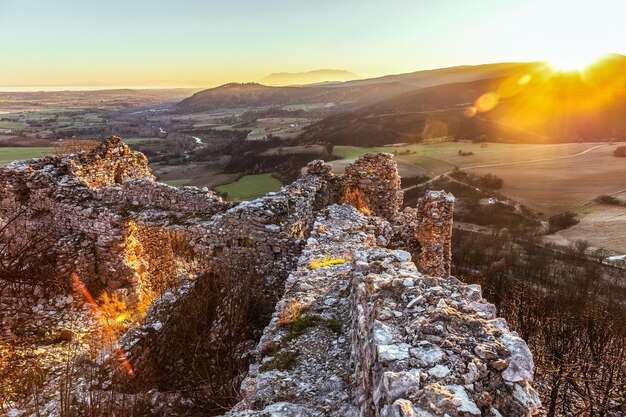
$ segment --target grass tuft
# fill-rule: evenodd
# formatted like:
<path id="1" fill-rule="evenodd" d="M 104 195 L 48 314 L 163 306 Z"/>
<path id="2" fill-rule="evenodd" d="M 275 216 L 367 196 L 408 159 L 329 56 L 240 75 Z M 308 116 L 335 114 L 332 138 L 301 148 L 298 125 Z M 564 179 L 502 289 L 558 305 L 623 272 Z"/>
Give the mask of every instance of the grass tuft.
<path id="1" fill-rule="evenodd" d="M 294 368 L 296 364 L 298 355 L 296 352 L 288 351 L 277 353 L 271 359 L 261 364 L 260 369 L 261 372 L 265 372 L 273 370 L 280 370 L 285 371 L 290 370 Z"/>
<path id="2" fill-rule="evenodd" d="M 340 265 L 346 263 L 348 260 L 344 258 L 332 258 L 327 257 L 318 260 L 314 260 L 309 263 L 309 268 L 313 269 L 330 266 L 336 265 Z"/>
<path id="3" fill-rule="evenodd" d="M 330 320 L 326 320 L 326 324 L 327 328 L 337 334 L 340 334 L 342 330 L 342 324 L 340 320 L 336 319 L 328 319 Z"/>

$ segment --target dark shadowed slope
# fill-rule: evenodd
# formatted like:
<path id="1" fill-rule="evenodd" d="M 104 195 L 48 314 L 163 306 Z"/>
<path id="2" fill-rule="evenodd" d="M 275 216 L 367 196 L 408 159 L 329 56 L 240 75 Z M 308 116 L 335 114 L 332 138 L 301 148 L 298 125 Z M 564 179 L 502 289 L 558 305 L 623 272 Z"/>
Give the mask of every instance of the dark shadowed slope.
<path id="1" fill-rule="evenodd" d="M 232 83 L 199 92 L 179 103 L 176 107 L 177 112 L 189 113 L 207 111 L 222 108 L 243 108 L 269 106 L 279 106 L 293 104 L 299 104 L 333 102 L 358 102 L 362 100 L 366 104 L 385 99 L 412 89 L 412 87 L 398 83 L 336 89 L 322 86 L 288 87 L 279 87 L 267 86 L 255 83 L 240 84 Z"/>
<path id="2" fill-rule="evenodd" d="M 613 55 L 582 72 L 561 73 L 540 65 L 527 66 L 507 76 L 460 83 L 449 84 L 414 90 L 353 111 L 331 116 L 309 127 L 302 137 L 303 141 L 314 142 L 323 138 L 336 144 L 369 145 L 403 142 L 418 142 L 426 138 L 453 135 L 462 139 L 484 138 L 489 140 L 523 142 L 570 142 L 580 140 L 626 139 L 626 57 Z"/>

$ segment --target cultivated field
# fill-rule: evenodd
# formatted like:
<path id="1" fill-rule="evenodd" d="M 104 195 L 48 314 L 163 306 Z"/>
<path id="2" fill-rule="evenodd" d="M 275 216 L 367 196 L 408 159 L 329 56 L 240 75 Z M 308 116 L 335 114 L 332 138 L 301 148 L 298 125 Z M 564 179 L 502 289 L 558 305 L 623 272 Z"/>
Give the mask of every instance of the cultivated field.
<path id="1" fill-rule="evenodd" d="M 545 237 L 546 241 L 565 245 L 578 240 L 587 240 L 592 246 L 604 248 L 615 252 L 619 254 L 626 254 L 626 206 L 618 206 L 594 203 L 591 203 L 581 208 L 576 212 L 580 220 L 579 223 L 569 228 Z M 625 199 L 622 201 L 626 201 L 626 193 L 624 193 Z"/>
<path id="2" fill-rule="evenodd" d="M 397 152 L 396 158 L 401 161 L 400 170 L 405 176 L 412 171 L 403 164 L 413 165 L 416 169 L 413 175 L 426 174 L 434 176 L 449 172 L 456 166 L 478 174 L 491 173 L 505 179 L 502 193 L 545 214 L 554 214 L 578 207 L 592 200 L 600 194 L 611 194 L 626 188 L 626 159 L 612 156 L 612 152 L 618 144 L 613 145 L 593 143 L 551 144 L 513 144 L 491 143 L 475 144 L 468 142 L 448 142 L 439 144 L 423 145 L 393 146 L 370 148 L 335 146 L 334 153 L 351 160 L 367 152 Z M 341 162 L 336 165 L 339 169 L 346 163 Z M 461 156 L 459 150 L 467 155 L 471 151 L 472 155 Z"/>
<path id="3" fill-rule="evenodd" d="M 229 184 L 219 186 L 215 188 L 218 192 L 222 192 L 227 194 L 229 200 L 250 200 L 264 195 L 269 192 L 279 190 L 282 184 L 270 174 L 265 174 L 247 175 L 242 177 L 236 181 Z"/>
<path id="4" fill-rule="evenodd" d="M 26 127 L 26 125 L 22 123 L 18 122 L 4 120 L 0 120 L 0 128 L 5 129 L 20 129 Z"/>
<path id="5" fill-rule="evenodd" d="M 6 164 L 11 162 L 15 160 L 23 160 L 41 157 L 51 152 L 53 148 L 47 147 L 0 147 L 0 165 Z"/>
<path id="6" fill-rule="evenodd" d="M 612 153 L 615 145 L 591 149 L 586 153 L 566 158 L 512 165 L 495 166 L 469 169 L 470 172 L 485 174 L 489 172 L 504 179 L 504 186 L 501 191 L 506 195 L 539 211 L 548 214 L 553 214 L 577 208 L 592 200 L 599 195 L 615 193 L 626 188 L 626 159 L 614 157 Z"/>

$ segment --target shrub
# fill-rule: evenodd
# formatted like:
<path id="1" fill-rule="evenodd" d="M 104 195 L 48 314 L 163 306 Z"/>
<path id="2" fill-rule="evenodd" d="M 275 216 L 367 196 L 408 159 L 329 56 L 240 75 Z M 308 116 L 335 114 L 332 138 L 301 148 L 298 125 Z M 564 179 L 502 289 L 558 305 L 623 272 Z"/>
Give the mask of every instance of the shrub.
<path id="1" fill-rule="evenodd" d="M 579 221 L 574 213 L 570 212 L 563 213 L 549 217 L 549 233 L 553 233 L 557 231 L 566 229 L 580 222 Z"/>
<path id="2" fill-rule="evenodd" d="M 613 151 L 613 155 L 616 157 L 626 157 L 626 146 L 619 146 Z"/>
<path id="3" fill-rule="evenodd" d="M 41 221 L 37 226 L 33 227 L 27 219 L 41 215 L 41 210 L 34 208 L 31 204 L 24 207 L 12 217 L 7 219 L 0 227 L 0 294 L 3 288 L 22 286 L 43 285 L 49 291 L 62 290 L 69 284 L 61 280 L 56 270 L 52 265 L 56 265 L 56 256 L 53 249 L 57 236 L 57 231 L 52 222 Z M 23 238 L 28 235 L 28 239 Z"/>
<path id="4" fill-rule="evenodd" d="M 489 173 L 482 176 L 469 173 L 461 170 L 456 169 L 449 175 L 459 181 L 467 184 L 471 186 L 491 190 L 497 190 L 502 188 L 504 184 L 503 179 L 494 175 Z"/>
<path id="5" fill-rule="evenodd" d="M 624 204 L 617 198 L 609 195 L 602 195 L 595 198 L 596 203 L 611 205 L 615 205 L 619 206 Z"/>
<path id="6" fill-rule="evenodd" d="M 174 305 L 160 332 L 149 339 L 149 345 L 141 346 L 130 358 L 137 373 L 135 384 L 163 390 L 188 392 L 200 415 L 216 415 L 224 412 L 239 400 L 238 389 L 254 356 L 245 353 L 259 340 L 263 329 L 270 321 L 276 303 L 264 291 L 264 276 L 256 272 L 254 259 L 245 254 L 237 258 L 213 265 L 211 272 L 198 276 L 192 289 Z"/>

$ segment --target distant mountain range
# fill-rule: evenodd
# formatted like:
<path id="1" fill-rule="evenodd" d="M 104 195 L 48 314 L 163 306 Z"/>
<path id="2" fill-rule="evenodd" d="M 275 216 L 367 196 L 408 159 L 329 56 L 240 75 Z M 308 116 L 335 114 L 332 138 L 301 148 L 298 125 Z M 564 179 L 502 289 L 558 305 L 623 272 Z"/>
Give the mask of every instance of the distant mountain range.
<path id="1" fill-rule="evenodd" d="M 582 72 L 557 72 L 544 62 L 504 63 L 446 68 L 351 81 L 294 87 L 275 87 L 256 84 L 229 84 L 197 93 L 177 105 L 178 112 L 197 112 L 223 108 L 238 108 L 334 102 L 335 113 L 308 127 L 300 140 L 304 142 L 331 142 L 337 144 L 370 145 L 404 142 L 418 142 L 431 135 L 449 135 L 464 139 L 482 138 L 489 140 L 524 142 L 567 142 L 582 140 L 626 139 L 626 56 L 610 55 Z"/>
<path id="2" fill-rule="evenodd" d="M 260 80 L 258 83 L 269 86 L 288 86 L 312 84 L 316 84 L 333 83 L 359 79 L 360 77 L 353 73 L 345 70 L 325 69 L 320 69 L 306 72 L 292 73 L 287 72 L 273 73 Z"/>

